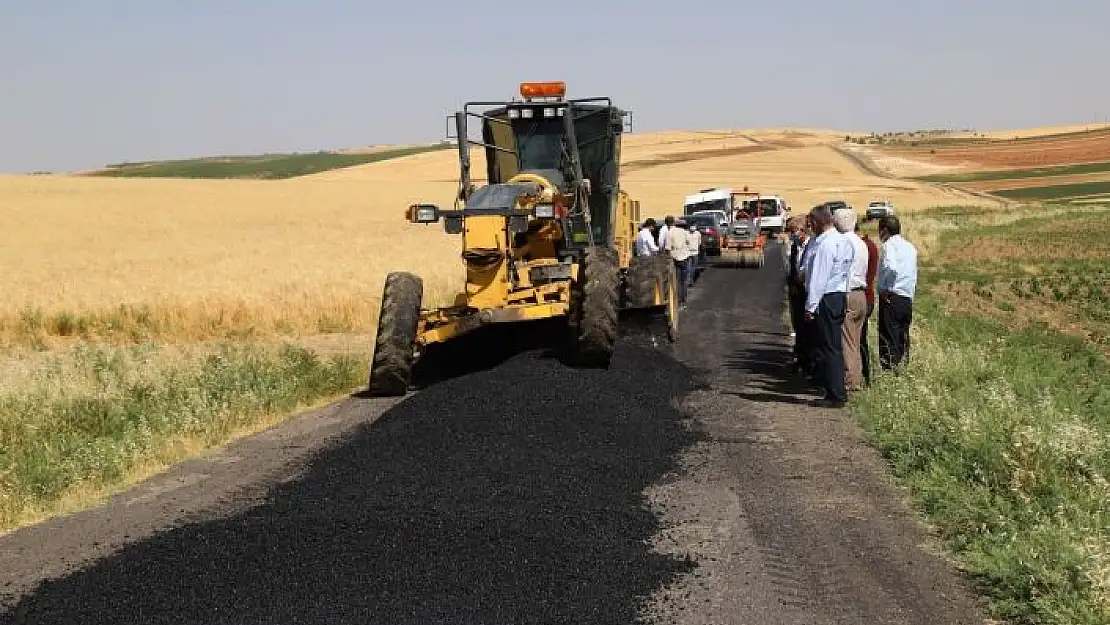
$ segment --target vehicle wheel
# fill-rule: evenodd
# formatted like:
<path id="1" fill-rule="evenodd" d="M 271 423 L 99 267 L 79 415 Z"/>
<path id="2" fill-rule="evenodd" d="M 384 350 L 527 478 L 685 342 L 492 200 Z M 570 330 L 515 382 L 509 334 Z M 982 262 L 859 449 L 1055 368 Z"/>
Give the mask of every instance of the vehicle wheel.
<path id="1" fill-rule="evenodd" d="M 617 337 L 618 325 L 619 281 L 616 250 L 592 246 L 586 249 L 583 261 L 583 267 L 576 285 L 574 297 L 578 299 L 575 329 L 575 359 L 584 366 L 608 367 Z"/>
<path id="2" fill-rule="evenodd" d="M 665 298 L 666 290 L 665 279 L 666 257 L 660 256 L 637 256 L 631 260 L 625 279 L 625 299 L 629 306 L 636 308 L 643 308 L 655 306 L 656 290 L 661 291 Z"/>
<path id="3" fill-rule="evenodd" d="M 383 289 L 374 354 L 371 362 L 368 388 L 369 394 L 377 396 L 391 396 L 404 395 L 408 389 L 414 357 L 414 349 L 422 299 L 422 279 L 415 275 L 407 272 L 392 272 L 387 275 Z"/>
<path id="4" fill-rule="evenodd" d="M 668 331 L 668 338 L 669 342 L 676 342 L 679 336 L 678 325 L 679 309 L 677 284 L 678 276 L 677 272 L 671 264 L 669 271 L 665 273 L 665 289 L 666 305 L 665 312 Z"/>

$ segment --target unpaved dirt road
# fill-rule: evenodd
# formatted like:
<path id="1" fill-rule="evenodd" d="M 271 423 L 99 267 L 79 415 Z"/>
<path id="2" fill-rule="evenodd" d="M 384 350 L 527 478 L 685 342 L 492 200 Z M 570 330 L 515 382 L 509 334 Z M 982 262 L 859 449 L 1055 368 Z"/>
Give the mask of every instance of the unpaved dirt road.
<path id="1" fill-rule="evenodd" d="M 540 350 L 524 352 L 492 368 L 441 382 L 401 400 L 351 398 L 162 475 L 97 509 L 0 537 L 0 622 L 48 624 L 445 623 L 581 623 L 782 624 L 881 623 L 953 625 L 982 622 L 971 596 L 941 561 L 923 548 L 924 534 L 884 482 L 878 457 L 864 445 L 846 413 L 807 407 L 808 392 L 784 372 L 789 343 L 781 322 L 782 250 L 773 246 L 763 270 L 711 269 L 693 288 L 681 339 L 672 351 L 640 337 L 623 340 L 609 371 L 570 371 Z"/>

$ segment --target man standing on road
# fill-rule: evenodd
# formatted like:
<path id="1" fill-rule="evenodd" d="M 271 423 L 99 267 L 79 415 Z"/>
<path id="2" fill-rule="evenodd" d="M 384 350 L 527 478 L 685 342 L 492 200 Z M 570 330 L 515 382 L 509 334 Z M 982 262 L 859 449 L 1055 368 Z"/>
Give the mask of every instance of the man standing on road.
<path id="1" fill-rule="evenodd" d="M 917 249 L 901 236 L 900 220 L 895 216 L 888 215 L 881 218 L 879 225 L 879 237 L 883 244 L 883 253 L 878 272 L 877 284 L 879 295 L 879 348 L 880 364 L 885 371 L 902 367 L 908 358 L 910 346 L 909 335 L 917 277 Z"/>
<path id="2" fill-rule="evenodd" d="M 672 258 L 678 273 L 678 291 L 680 307 L 684 309 L 686 305 L 687 295 L 687 271 L 688 265 L 687 260 L 690 254 L 688 242 L 688 233 L 683 227 L 673 227 L 668 229 L 665 248 Z M 673 217 L 668 216 L 667 219 L 674 224 Z"/>
<path id="3" fill-rule="evenodd" d="M 868 256 L 866 245 L 856 233 L 858 221 L 854 210 L 847 207 L 833 211 L 834 224 L 838 232 L 848 240 L 853 248 L 853 260 L 849 277 L 849 287 L 845 320 L 842 327 L 842 335 L 845 369 L 845 383 L 847 392 L 857 392 L 863 389 L 863 377 L 861 355 L 861 334 L 867 308 L 867 302 L 865 293 Z"/>
<path id="4" fill-rule="evenodd" d="M 818 377 L 823 384 L 825 397 L 817 402 L 817 406 L 838 408 L 846 405 L 845 373 L 842 330 L 846 312 L 850 273 L 854 257 L 854 250 L 849 240 L 834 228 L 831 210 L 827 205 L 820 205 L 810 212 L 817 237 L 809 244 L 813 249 L 806 254 L 805 280 L 807 288 L 806 307 L 806 318 L 816 322 L 817 353 L 819 366 Z"/>
<path id="5" fill-rule="evenodd" d="M 688 266 L 687 288 L 689 288 L 693 286 L 697 272 L 697 268 L 701 257 L 701 234 L 697 229 L 695 223 L 691 221 L 686 224 L 687 228 L 687 243 L 690 251 L 690 255 L 687 260 Z"/>
<path id="6" fill-rule="evenodd" d="M 656 243 L 653 231 L 656 225 L 655 219 L 649 217 L 642 226 L 636 239 L 635 250 L 637 256 L 650 256 L 660 254 L 660 249 Z"/>
<path id="7" fill-rule="evenodd" d="M 661 226 L 658 233 L 658 245 L 661 250 L 665 250 L 669 249 L 667 246 L 668 237 L 669 233 L 675 222 L 674 216 L 668 215 L 664 219 L 664 225 Z"/>
<path id="8" fill-rule="evenodd" d="M 788 296 L 792 328 L 794 332 L 794 349 L 795 369 L 807 373 L 811 370 L 808 353 L 810 345 L 806 340 L 807 330 L 805 319 L 805 290 L 800 271 L 802 256 L 807 243 L 806 218 L 801 216 L 789 218 L 787 225 L 787 230 L 791 246 L 788 263 Z"/>
<path id="9" fill-rule="evenodd" d="M 867 234 L 860 234 L 860 225 L 858 219 L 855 226 L 855 231 L 864 243 L 867 250 L 867 261 L 865 295 L 867 303 L 867 308 L 861 328 L 860 341 L 860 348 L 861 368 L 865 386 L 871 386 L 870 352 L 868 339 L 869 329 L 869 321 L 875 309 L 876 302 L 875 293 L 875 284 L 879 262 L 879 251 L 877 246 Z"/>

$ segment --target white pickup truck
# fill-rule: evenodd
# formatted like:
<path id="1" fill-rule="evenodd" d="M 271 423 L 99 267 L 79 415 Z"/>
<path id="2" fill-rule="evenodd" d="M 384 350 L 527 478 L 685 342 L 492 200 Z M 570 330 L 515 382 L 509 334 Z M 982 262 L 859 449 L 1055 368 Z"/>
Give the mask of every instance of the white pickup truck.
<path id="1" fill-rule="evenodd" d="M 865 218 L 868 221 L 882 218 L 889 215 L 894 215 L 895 211 L 894 206 L 892 203 L 885 201 L 871 201 L 866 209 Z"/>
<path id="2" fill-rule="evenodd" d="M 761 232 L 776 234 L 781 234 L 784 230 L 789 214 L 789 208 L 784 198 L 777 195 L 760 195 L 754 198 L 743 200 L 743 207 L 750 215 L 754 216 L 757 203 L 760 210 L 760 214 L 758 227 Z"/>

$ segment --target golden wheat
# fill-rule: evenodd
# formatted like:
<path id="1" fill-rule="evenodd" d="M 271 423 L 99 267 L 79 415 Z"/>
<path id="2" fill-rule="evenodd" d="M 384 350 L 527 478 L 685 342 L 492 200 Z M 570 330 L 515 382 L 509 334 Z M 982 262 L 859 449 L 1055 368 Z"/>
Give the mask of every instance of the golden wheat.
<path id="1" fill-rule="evenodd" d="M 403 208 L 419 200 L 450 206 L 456 189 L 457 165 L 454 151 L 432 152 L 284 181 L 165 180 L 11 176 L 0 178 L 0 218 L 8 244 L 0 248 L 0 344 L 32 343 L 41 347 L 71 338 L 192 342 L 219 337 L 300 336 L 331 332 L 373 332 L 383 276 L 390 270 L 414 270 L 425 278 L 428 304 L 448 303 L 462 278 L 457 237 L 445 235 L 440 225 L 420 226 L 404 223 Z M 707 185 L 743 186 L 784 195 L 797 210 L 830 198 L 844 198 L 860 207 L 873 198 L 893 199 L 905 211 L 954 200 L 953 192 L 925 184 L 884 180 L 863 172 L 827 146 L 843 137 L 831 131 L 774 130 L 675 132 L 625 136 L 622 160 L 626 163 L 667 159 L 667 164 L 630 169 L 621 183 L 642 205 L 644 217 L 681 213 L 682 197 Z M 770 143 L 773 149 L 736 155 L 736 149 Z M 480 180 L 485 161 L 475 149 L 474 171 Z"/>

